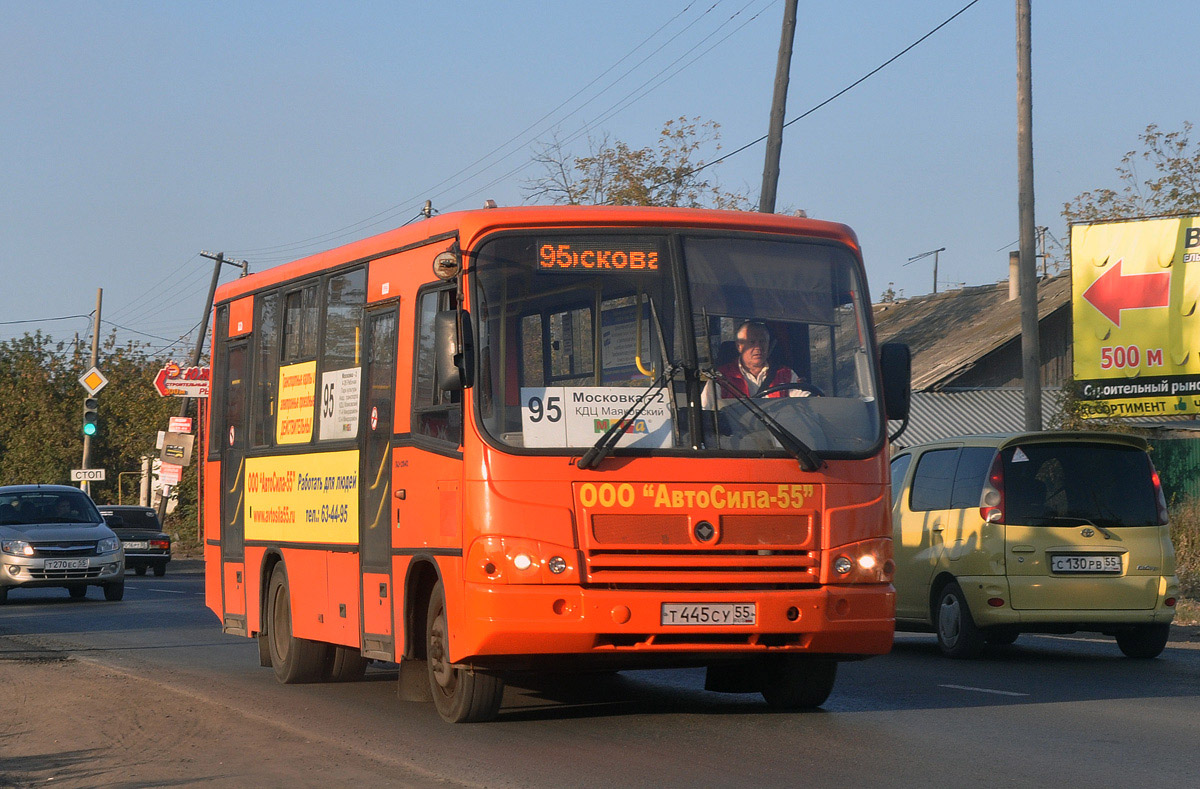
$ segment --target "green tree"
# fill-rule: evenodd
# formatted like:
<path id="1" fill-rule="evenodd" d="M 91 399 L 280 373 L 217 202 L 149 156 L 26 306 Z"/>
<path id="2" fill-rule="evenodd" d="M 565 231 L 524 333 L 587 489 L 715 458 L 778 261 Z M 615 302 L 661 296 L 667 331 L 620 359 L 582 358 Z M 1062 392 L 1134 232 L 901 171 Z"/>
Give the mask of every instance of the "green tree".
<path id="1" fill-rule="evenodd" d="M 1152 123 L 1138 137 L 1143 147 L 1126 153 L 1116 171 L 1121 185 L 1118 190 L 1103 188 L 1084 192 L 1064 204 L 1063 215 L 1068 221 L 1095 221 L 1157 215 L 1200 214 L 1200 144 L 1193 144 L 1190 139 L 1192 124 L 1185 121 L 1181 130 L 1165 132 Z M 1149 164 L 1150 176 L 1145 178 L 1138 168 Z"/>
<path id="2" fill-rule="evenodd" d="M 614 205 L 708 207 L 749 210 L 749 200 L 745 193 L 723 191 L 717 182 L 706 177 L 704 153 L 709 150 L 715 156 L 720 149 L 719 123 L 682 117 L 665 122 L 655 146 L 635 148 L 620 140 L 612 141 L 606 136 L 599 139 L 588 138 L 589 154 L 581 157 L 571 156 L 559 140 L 538 144 L 533 159 L 541 165 L 544 174 L 525 183 L 526 199 L 567 205 Z"/>
<path id="3" fill-rule="evenodd" d="M 0 342 L 0 484 L 44 483 L 69 484 L 70 469 L 79 468 L 82 458 L 82 408 L 85 392 L 77 380 L 90 365 L 90 355 L 77 345 L 69 346 L 39 332 Z M 122 495 L 126 503 L 137 498 L 132 476 L 126 477 L 124 490 L 118 491 L 120 472 L 140 472 L 142 455 L 157 455 L 156 436 L 179 407 L 177 399 L 159 397 L 152 382 L 162 362 L 134 343 L 120 346 L 111 335 L 100 349 L 97 365 L 110 382 L 99 394 L 99 429 L 91 442 L 90 467 L 106 469 L 106 481 L 90 485 L 92 496 L 98 503 L 116 503 Z M 179 532 L 195 531 L 195 483 L 181 487 Z M 194 476 L 194 464 L 184 478 Z"/>

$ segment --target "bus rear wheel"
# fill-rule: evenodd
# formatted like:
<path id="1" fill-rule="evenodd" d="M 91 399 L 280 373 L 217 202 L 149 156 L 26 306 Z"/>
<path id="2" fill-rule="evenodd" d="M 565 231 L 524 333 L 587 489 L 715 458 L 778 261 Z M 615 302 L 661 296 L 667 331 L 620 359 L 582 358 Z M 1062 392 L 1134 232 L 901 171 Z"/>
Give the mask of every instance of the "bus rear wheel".
<path id="1" fill-rule="evenodd" d="M 761 692 L 768 705 L 778 710 L 810 710 L 820 707 L 828 698 L 834 686 L 837 672 L 837 662 L 831 659 L 811 658 L 789 655 L 778 655 L 766 658 L 762 665 L 762 685 Z"/>
<path id="2" fill-rule="evenodd" d="M 290 591 L 285 567 L 281 562 L 273 570 L 269 587 L 268 602 L 269 606 L 267 636 L 272 666 L 278 680 L 285 685 L 318 681 L 322 678 L 329 653 L 329 645 L 293 636 L 290 609 Z"/>
<path id="3" fill-rule="evenodd" d="M 503 694 L 504 684 L 500 678 L 453 666 L 449 659 L 449 637 L 443 586 L 439 580 L 431 593 L 426 621 L 426 663 L 431 692 L 436 709 L 443 720 L 453 723 L 492 721 L 497 716 Z"/>

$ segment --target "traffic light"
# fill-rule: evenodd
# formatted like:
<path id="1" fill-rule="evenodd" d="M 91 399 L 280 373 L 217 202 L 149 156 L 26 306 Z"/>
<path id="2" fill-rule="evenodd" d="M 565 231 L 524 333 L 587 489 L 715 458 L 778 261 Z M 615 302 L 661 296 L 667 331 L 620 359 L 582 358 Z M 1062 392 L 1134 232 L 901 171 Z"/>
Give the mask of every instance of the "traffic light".
<path id="1" fill-rule="evenodd" d="M 83 429 L 84 436 L 92 436 L 97 432 L 98 426 L 98 399 L 94 397 L 89 397 L 84 400 Z"/>

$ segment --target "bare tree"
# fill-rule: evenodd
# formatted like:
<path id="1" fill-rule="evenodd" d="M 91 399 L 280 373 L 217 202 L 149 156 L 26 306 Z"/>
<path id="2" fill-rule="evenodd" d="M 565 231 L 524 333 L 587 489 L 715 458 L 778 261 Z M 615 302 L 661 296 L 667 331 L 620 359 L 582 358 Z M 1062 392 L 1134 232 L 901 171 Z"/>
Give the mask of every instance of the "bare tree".
<path id="1" fill-rule="evenodd" d="M 587 204 L 704 207 L 750 210 L 750 201 L 745 193 L 723 191 L 716 181 L 708 179 L 704 151 L 711 149 L 714 155 L 720 150 L 719 123 L 681 117 L 665 123 L 655 147 L 633 148 L 621 140 L 611 141 L 608 135 L 588 139 L 588 155 L 574 158 L 557 137 L 536 146 L 533 159 L 542 166 L 542 175 L 525 182 L 526 200 L 575 205 Z"/>
<path id="2" fill-rule="evenodd" d="M 1106 188 L 1086 191 L 1064 204 L 1063 215 L 1068 221 L 1091 221 L 1157 215 L 1191 214 L 1200 213 L 1200 145 L 1193 145 L 1190 140 L 1192 124 L 1185 121 L 1181 130 L 1164 132 L 1152 123 L 1138 137 L 1145 148 L 1127 152 L 1116 170 L 1122 186 L 1119 191 Z M 1137 168 L 1142 162 L 1151 165 L 1151 176 L 1143 180 Z"/>

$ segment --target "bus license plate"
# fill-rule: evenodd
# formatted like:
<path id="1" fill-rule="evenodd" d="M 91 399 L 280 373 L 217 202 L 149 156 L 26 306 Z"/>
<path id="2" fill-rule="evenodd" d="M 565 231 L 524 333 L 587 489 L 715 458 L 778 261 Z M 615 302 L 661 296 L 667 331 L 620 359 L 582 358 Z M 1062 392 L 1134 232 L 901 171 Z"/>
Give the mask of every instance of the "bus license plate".
<path id="1" fill-rule="evenodd" d="M 88 559 L 50 559 L 44 561 L 44 570 L 79 570 L 88 568 Z"/>
<path id="2" fill-rule="evenodd" d="M 661 626 L 705 626 L 752 625 L 756 624 L 756 605 L 752 603 L 727 603 L 715 604 L 693 603 L 661 603 Z"/>
<path id="3" fill-rule="evenodd" d="M 1120 555 L 1074 554 L 1076 555 L 1057 555 L 1051 557 L 1051 571 L 1058 573 L 1122 573 L 1122 560 Z"/>

